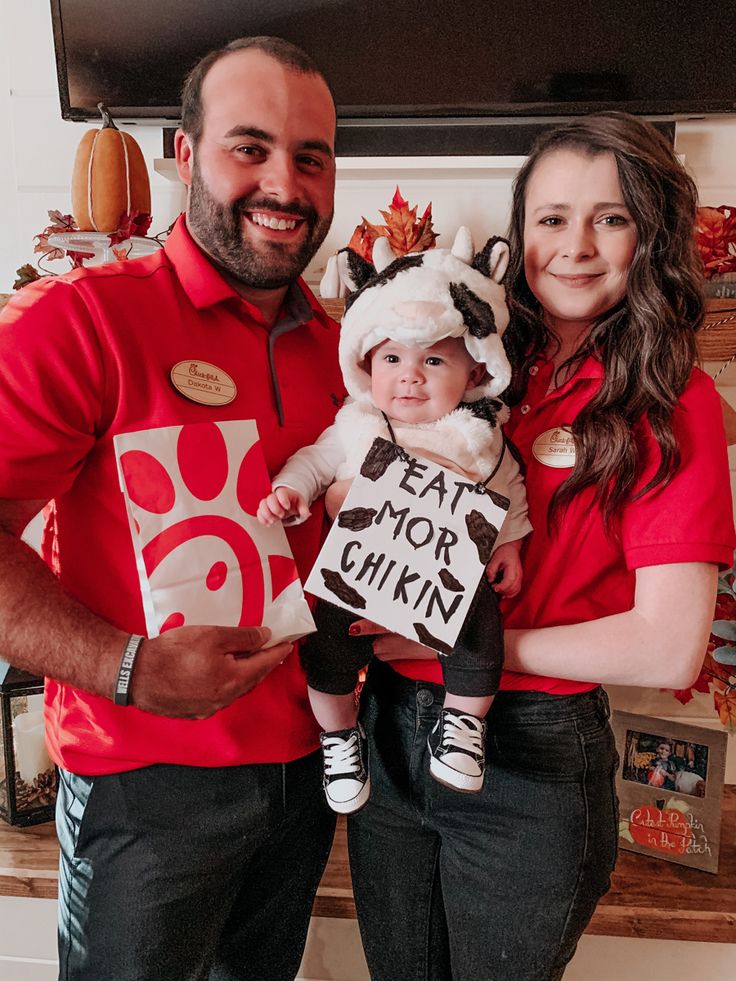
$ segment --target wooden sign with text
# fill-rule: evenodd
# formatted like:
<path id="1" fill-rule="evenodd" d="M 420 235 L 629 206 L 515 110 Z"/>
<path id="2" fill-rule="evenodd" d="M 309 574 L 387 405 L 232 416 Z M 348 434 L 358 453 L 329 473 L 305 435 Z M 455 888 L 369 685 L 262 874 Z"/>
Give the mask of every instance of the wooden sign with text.
<path id="1" fill-rule="evenodd" d="M 445 654 L 451 653 L 489 559 L 509 505 L 509 500 L 432 461 L 409 456 L 392 442 L 376 438 L 331 529 L 305 585 L 306 591 Z"/>
<path id="2" fill-rule="evenodd" d="M 616 711 L 611 719 L 620 760 L 616 780 L 620 807 L 619 844 L 623 848 L 713 873 L 718 872 L 722 799 L 725 775 L 726 733 L 669 720 Z"/>

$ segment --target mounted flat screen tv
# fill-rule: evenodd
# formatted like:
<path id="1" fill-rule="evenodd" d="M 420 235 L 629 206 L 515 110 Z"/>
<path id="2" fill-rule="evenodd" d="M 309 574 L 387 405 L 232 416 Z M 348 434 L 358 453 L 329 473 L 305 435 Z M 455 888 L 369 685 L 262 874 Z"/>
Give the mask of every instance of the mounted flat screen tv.
<path id="1" fill-rule="evenodd" d="M 104 102 L 119 121 L 177 126 L 180 111 L 179 94 L 185 73 L 202 54 L 244 34 L 276 34 L 299 44 L 316 60 L 331 83 L 339 110 L 338 151 L 344 154 L 525 152 L 530 134 L 553 118 L 612 108 L 664 119 L 736 111 L 735 0 L 580 0 L 543 3 L 538 0 L 162 0 L 51 0 L 62 117 L 72 120 L 98 119 L 97 103 Z"/>

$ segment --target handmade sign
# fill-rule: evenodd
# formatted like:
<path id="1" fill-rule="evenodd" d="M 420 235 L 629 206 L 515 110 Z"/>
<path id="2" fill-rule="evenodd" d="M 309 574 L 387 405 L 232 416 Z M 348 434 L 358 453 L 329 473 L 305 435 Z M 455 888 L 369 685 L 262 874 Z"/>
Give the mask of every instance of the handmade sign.
<path id="1" fill-rule="evenodd" d="M 255 517 L 259 501 L 271 490 L 255 421 L 187 424 L 119 435 L 114 438 L 121 488 L 124 495 L 139 576 L 149 638 L 175 626 L 201 624 L 226 626 L 265 625 L 272 630 L 271 644 L 300 637 L 315 629 L 282 525 L 262 526 Z"/>
<path id="2" fill-rule="evenodd" d="M 722 798 L 725 772 L 726 733 L 657 718 L 616 711 L 612 720 L 620 761 L 616 781 L 620 807 L 619 842 L 623 848 L 711 872 L 718 872 Z"/>
<path id="3" fill-rule="evenodd" d="M 436 463 L 407 455 L 394 443 L 378 438 L 373 444 L 330 531 L 304 587 L 311 593 L 447 655 L 451 652 L 464 621 L 509 506 L 508 499 L 491 491 L 480 490 L 475 483 Z"/>

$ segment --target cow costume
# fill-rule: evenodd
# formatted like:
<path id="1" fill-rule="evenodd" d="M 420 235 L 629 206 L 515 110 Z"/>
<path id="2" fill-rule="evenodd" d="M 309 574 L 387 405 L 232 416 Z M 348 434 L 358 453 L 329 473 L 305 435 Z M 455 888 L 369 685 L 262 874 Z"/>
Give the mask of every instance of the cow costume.
<path id="1" fill-rule="evenodd" d="M 524 486 L 515 455 L 505 442 L 501 425 L 508 417 L 507 407 L 497 398 L 510 381 L 510 370 L 501 339 L 509 319 L 501 280 L 508 261 L 508 243 L 492 237 L 482 251 L 475 253 L 469 231 L 461 228 L 451 249 L 436 249 L 395 258 L 385 238 L 379 238 L 373 247 L 374 267 L 347 249 L 335 256 L 326 275 L 332 293 L 346 285 L 353 290 L 347 298 L 339 345 L 340 364 L 349 398 L 317 442 L 294 453 L 273 481 L 273 488 L 289 487 L 310 504 L 334 482 L 355 477 L 376 436 L 391 440 L 407 453 L 431 458 L 509 500 L 508 514 L 494 547 L 521 539 L 530 531 Z M 473 361 L 485 369 L 477 385 L 468 387 L 458 405 L 440 418 L 425 422 L 409 422 L 390 417 L 373 403 L 369 354 L 386 339 L 408 348 L 427 349 L 448 338 L 460 338 Z M 490 696 L 497 691 L 503 660 L 503 636 L 497 598 L 484 576 L 453 651 L 441 659 L 447 692 L 461 696 Z M 358 672 L 372 659 L 372 638 L 347 636 L 355 615 L 320 600 L 314 613 L 318 631 L 303 642 L 301 654 L 311 690 L 343 696 L 356 690 Z M 483 778 L 483 718 L 442 714 L 431 764 L 432 774 L 442 782 L 469 793 L 481 789 Z M 330 807 L 346 814 L 366 803 L 370 788 L 361 728 L 357 727 L 321 734 L 325 761 L 325 790 Z"/>

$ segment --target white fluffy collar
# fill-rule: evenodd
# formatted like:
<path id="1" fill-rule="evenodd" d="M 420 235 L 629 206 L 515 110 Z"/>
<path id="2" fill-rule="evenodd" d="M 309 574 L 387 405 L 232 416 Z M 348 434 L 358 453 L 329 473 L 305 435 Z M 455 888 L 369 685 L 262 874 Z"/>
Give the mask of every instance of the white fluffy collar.
<path id="1" fill-rule="evenodd" d="M 508 419 L 509 409 L 501 403 L 493 403 L 499 406 L 495 425 L 466 407 L 459 407 L 436 421 L 429 423 L 409 424 L 390 419 L 397 443 L 409 451 L 421 456 L 424 451 L 441 458 L 475 479 L 485 479 L 497 464 L 504 443 L 500 425 Z M 335 425 L 346 454 L 345 464 L 338 473 L 338 479 L 355 476 L 370 446 L 376 437 L 391 438 L 383 414 L 368 400 L 355 401 L 349 400 L 336 416 Z"/>

